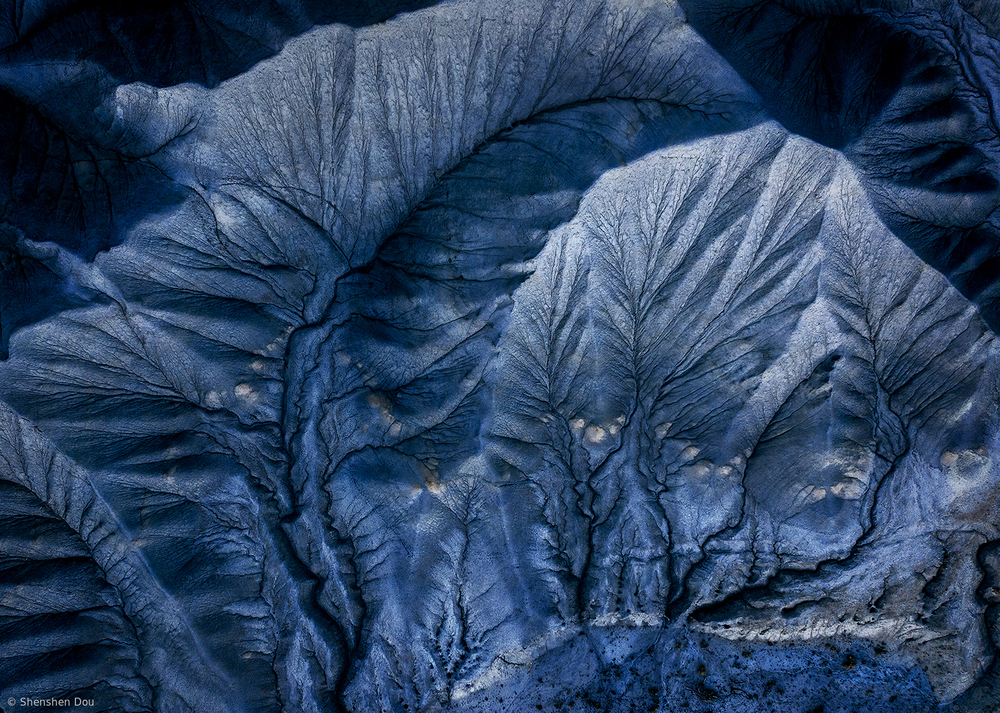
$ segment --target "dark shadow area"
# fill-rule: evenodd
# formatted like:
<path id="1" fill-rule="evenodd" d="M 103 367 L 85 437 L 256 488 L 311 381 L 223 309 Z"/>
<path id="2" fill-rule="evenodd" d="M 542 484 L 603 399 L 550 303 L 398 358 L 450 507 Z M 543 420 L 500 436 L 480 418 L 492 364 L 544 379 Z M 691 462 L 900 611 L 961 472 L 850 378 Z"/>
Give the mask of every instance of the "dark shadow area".
<path id="1" fill-rule="evenodd" d="M 192 82 L 211 88 L 278 52 L 286 41 L 318 25 L 338 23 L 361 27 L 383 22 L 398 14 L 434 5 L 439 0 L 355 0 L 336 2 L 317 0 L 264 0 L 252 3 L 241 0 L 201 0 L 185 1 L 155 0 L 149 3 L 84 1 L 55 5 L 22 34 L 17 27 L 16 10 L 8 6 L 6 35 L 7 43 L 0 62 L 36 61 L 95 62 L 123 83 L 139 81 L 160 87 Z M 9 6 L 21 0 L 6 0 Z"/>
<path id="2" fill-rule="evenodd" d="M 973 103 L 980 89 L 970 86 L 957 60 L 944 54 L 933 41 L 891 24 L 891 19 L 849 13 L 838 2 L 808 3 L 810 11 L 770 0 L 751 2 L 680 0 L 692 24 L 762 96 L 770 113 L 791 131 L 844 152 L 861 168 L 877 211 L 895 233 L 927 263 L 942 272 L 961 293 L 975 303 L 984 319 L 996 333 L 1000 328 L 1000 234 L 985 221 L 1000 203 L 1000 182 L 996 165 L 976 144 L 983 139 L 983 113 Z M 920 191 L 924 196 L 909 208 L 898 199 L 903 191 Z M 918 210 L 943 216 L 937 220 L 910 214 Z M 960 200 L 965 214 L 955 217 L 951 206 Z"/>
<path id="3" fill-rule="evenodd" d="M 139 675 L 140 657 L 136 634 L 123 610 L 121 601 L 78 533 L 26 487 L 0 477 L 0 593 L 10 600 L 18 598 L 18 590 L 27 588 L 44 595 L 20 611 L 7 607 L 0 616 L 0 639 L 21 655 L 0 657 L 0 674 L 9 690 L 31 698 L 83 699 L 99 710 L 141 710 L 153 696 L 149 686 Z M 17 645 L 27 637 L 36 637 L 44 643 L 27 651 Z M 130 687 L 118 687 L 109 682 L 117 678 L 128 680 Z"/>
<path id="4" fill-rule="evenodd" d="M 6 358 L 10 335 L 18 328 L 36 322 L 56 312 L 101 297 L 72 275 L 74 259 L 90 263 L 98 253 L 119 243 L 130 226 L 143 217 L 180 202 L 185 191 L 149 162 L 112 151 L 75 138 L 27 104 L 0 90 L 0 235 L 0 358 Z"/>
<path id="5" fill-rule="evenodd" d="M 28 65 L 41 62 L 96 63 L 111 76 L 70 84 L 68 96 L 57 82 L 43 100 L 58 112 L 78 116 L 88 122 L 86 107 L 99 107 L 117 83 L 141 82 L 160 87 L 190 82 L 212 87 L 278 52 L 287 40 L 321 24 L 343 23 L 358 27 L 382 22 L 398 14 L 435 4 L 429 0 L 358 0 L 347 2 L 323 2 L 319 0 L 267 0 L 253 4 L 237 0 L 209 0 L 189 2 L 162 0 L 142 4 L 113 1 L 53 2 L 38 9 L 18 0 L 8 0 L 0 21 L 0 42 L 4 42 L 0 64 Z M 17 329 L 96 298 L 92 291 L 83 290 L 52 260 L 38 254 L 23 242 L 54 243 L 86 263 L 92 261 L 98 252 L 115 246 L 135 220 L 177 204 L 186 193 L 150 162 L 98 145 L 87 137 L 88 128 L 66 119 L 53 120 L 45 106 L 36 106 L 11 90 L 0 89 L 0 221 L 5 227 L 0 233 L 0 359 L 6 359 L 10 335 Z"/>
<path id="6" fill-rule="evenodd" d="M 790 10 L 783 3 L 766 1 L 734 7 L 735 3 L 680 0 L 692 24 L 762 96 L 770 112 L 791 131 L 839 150 L 858 137 L 899 87 L 908 66 L 923 50 L 921 41 L 875 18 L 862 16 L 806 15 Z"/>

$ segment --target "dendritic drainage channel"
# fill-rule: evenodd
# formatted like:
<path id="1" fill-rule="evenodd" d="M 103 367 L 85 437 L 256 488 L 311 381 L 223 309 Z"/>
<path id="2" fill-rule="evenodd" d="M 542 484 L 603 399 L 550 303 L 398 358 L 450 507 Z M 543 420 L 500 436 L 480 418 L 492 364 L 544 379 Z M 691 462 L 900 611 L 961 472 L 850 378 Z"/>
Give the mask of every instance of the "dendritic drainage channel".
<path id="1" fill-rule="evenodd" d="M 993 713 L 1000 708 L 1000 371 L 998 118 L 1000 14 L 976 0 L 771 0 L 333 3 L 269 0 L 251 8 L 222 0 L 130 8 L 117 3 L 13 2 L 0 25 L 0 123 L 0 674 L 0 707 L 171 713 L 599 711 Z"/>

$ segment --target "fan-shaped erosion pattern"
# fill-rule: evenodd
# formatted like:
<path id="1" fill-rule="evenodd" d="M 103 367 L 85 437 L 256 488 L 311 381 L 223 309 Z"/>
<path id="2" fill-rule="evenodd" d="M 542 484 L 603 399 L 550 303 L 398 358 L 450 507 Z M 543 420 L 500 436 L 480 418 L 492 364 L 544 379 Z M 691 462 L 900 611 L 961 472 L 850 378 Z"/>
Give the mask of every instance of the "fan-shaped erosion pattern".
<path id="1" fill-rule="evenodd" d="M 371 2 L 165 2 L 152 6 L 12 1 L 0 26 L 0 524 L 0 709 L 60 699 L 65 710 L 245 713 L 593 711 L 992 713 L 1000 709 L 1000 173 L 1000 14 L 974 0 L 654 0 Z"/>

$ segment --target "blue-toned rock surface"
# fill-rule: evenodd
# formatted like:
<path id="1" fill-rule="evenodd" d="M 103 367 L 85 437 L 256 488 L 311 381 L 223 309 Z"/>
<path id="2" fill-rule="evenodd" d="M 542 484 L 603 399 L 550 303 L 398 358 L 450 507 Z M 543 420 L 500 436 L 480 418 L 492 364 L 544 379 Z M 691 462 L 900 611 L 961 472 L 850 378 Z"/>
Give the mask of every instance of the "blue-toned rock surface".
<path id="1" fill-rule="evenodd" d="M 994 713 L 1000 707 L 1000 288 L 1000 12 L 976 0 L 557 0 L 320 3 L 309 0 L 165 2 L 146 8 L 107 2 L 8 2 L 0 32 L 0 708 L 8 712 L 63 698 L 62 710 L 250 713 L 592 711 Z"/>

